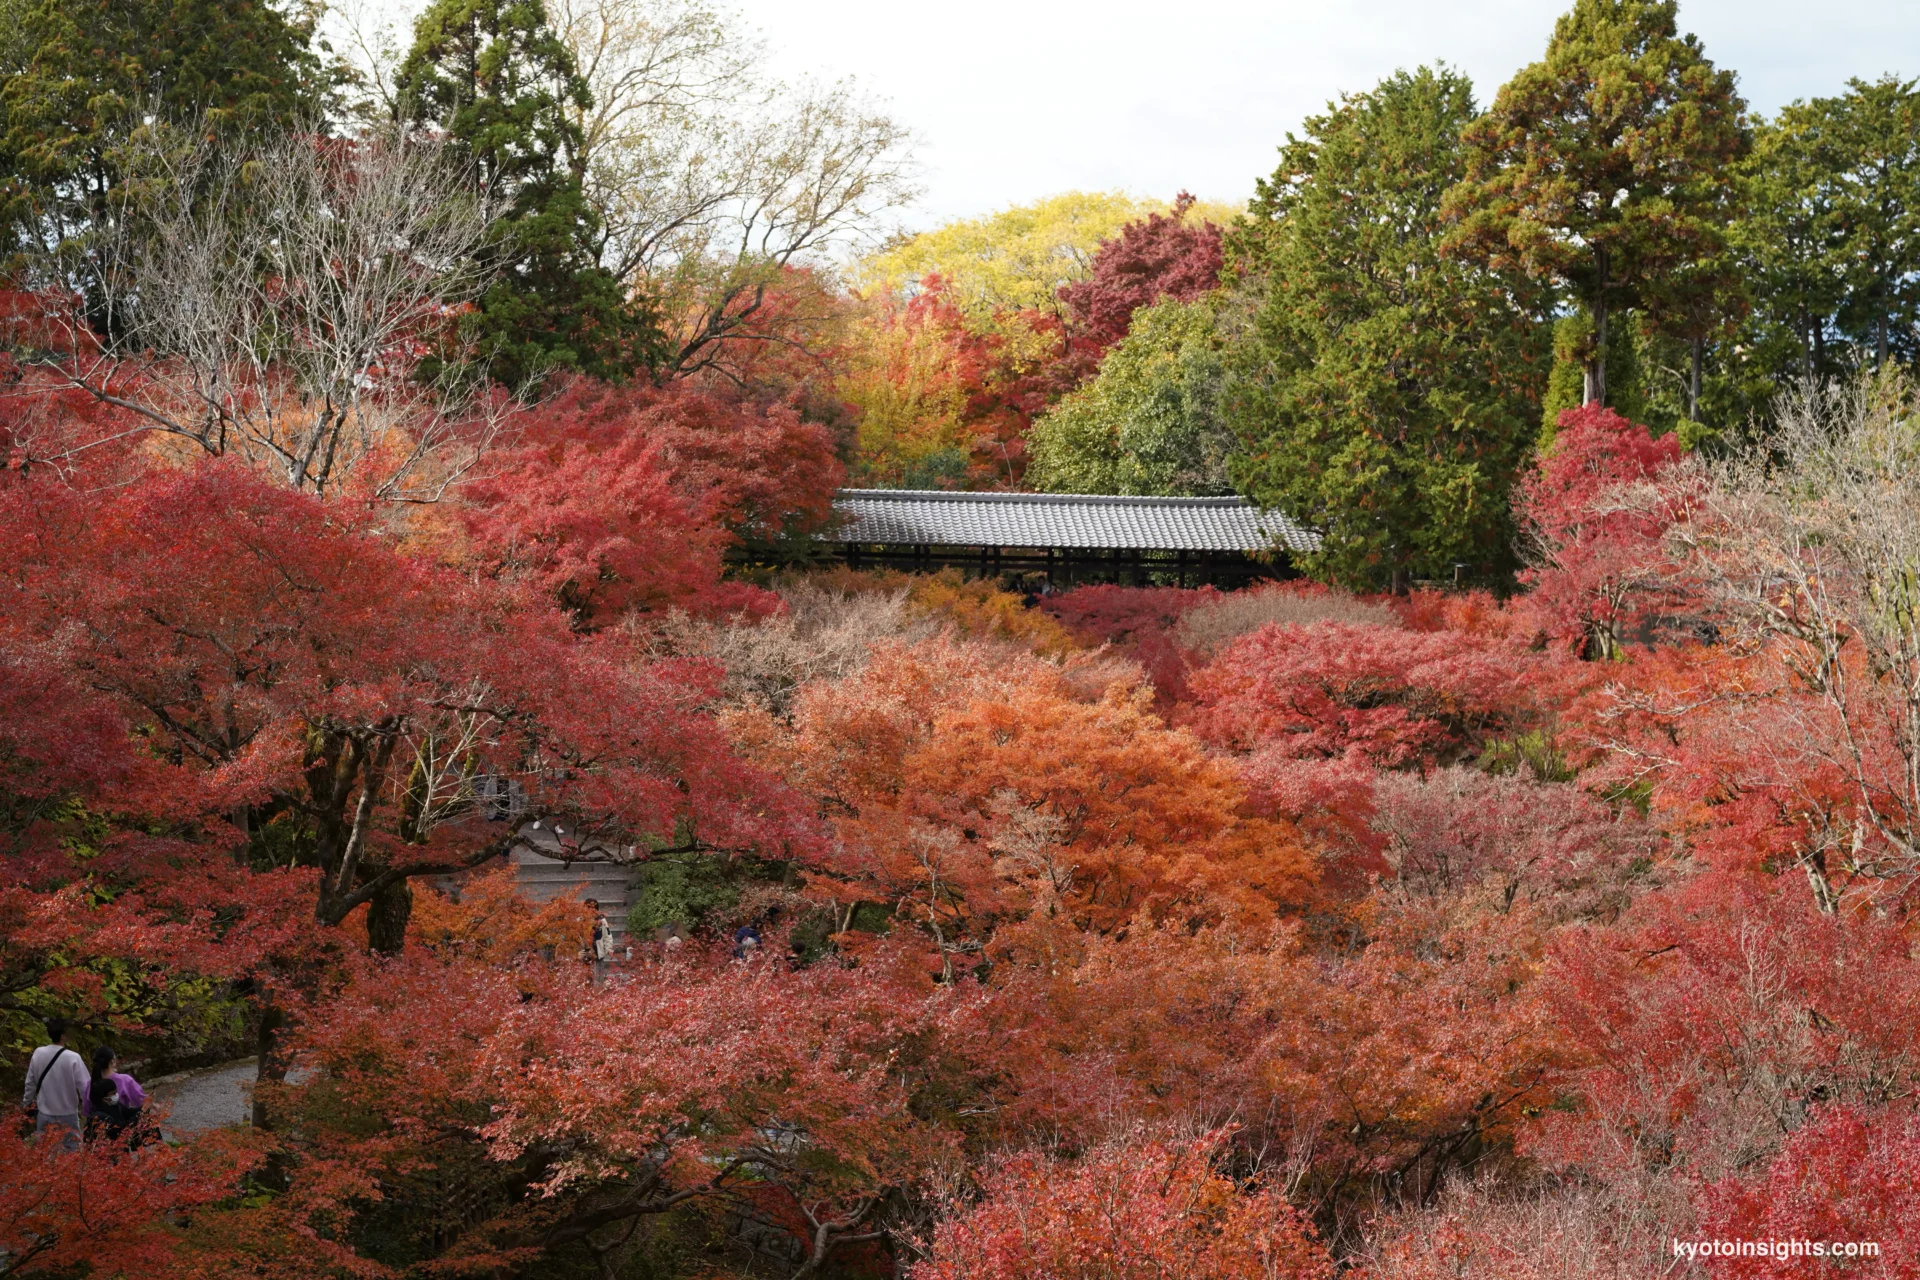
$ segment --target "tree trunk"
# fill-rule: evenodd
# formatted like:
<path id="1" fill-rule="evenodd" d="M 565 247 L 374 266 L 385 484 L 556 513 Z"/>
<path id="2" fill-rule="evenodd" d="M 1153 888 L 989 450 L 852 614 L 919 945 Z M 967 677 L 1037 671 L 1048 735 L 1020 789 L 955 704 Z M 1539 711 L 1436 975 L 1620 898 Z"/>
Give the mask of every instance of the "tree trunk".
<path id="1" fill-rule="evenodd" d="M 285 1025 L 285 1014 L 269 993 L 261 997 L 260 1023 L 256 1040 L 257 1056 L 256 1083 L 284 1080 L 286 1072 L 285 1065 L 280 1056 L 280 1033 Z M 251 1110 L 251 1124 L 258 1129 L 270 1129 L 270 1120 L 265 1102 L 257 1088 L 254 1093 Z"/>
<path id="2" fill-rule="evenodd" d="M 1698 407 L 1701 386 L 1704 339 L 1696 335 L 1691 341 L 1691 362 L 1687 414 L 1688 421 L 1699 422 Z"/>
<path id="3" fill-rule="evenodd" d="M 1595 318 L 1595 346 L 1591 372 L 1588 403 L 1605 405 L 1607 393 L 1607 363 L 1609 316 L 1606 295 L 1603 288 L 1597 295 L 1594 308 Z"/>
<path id="4" fill-rule="evenodd" d="M 1611 622 L 1592 620 L 1588 625 L 1586 642 L 1581 655 L 1584 661 L 1597 662 L 1612 662 L 1619 653 L 1618 640 Z"/>
<path id="5" fill-rule="evenodd" d="M 401 879 L 376 894 L 368 903 L 367 929 L 370 949 L 378 954 L 397 955 L 403 950 L 413 899 L 407 880 Z"/>

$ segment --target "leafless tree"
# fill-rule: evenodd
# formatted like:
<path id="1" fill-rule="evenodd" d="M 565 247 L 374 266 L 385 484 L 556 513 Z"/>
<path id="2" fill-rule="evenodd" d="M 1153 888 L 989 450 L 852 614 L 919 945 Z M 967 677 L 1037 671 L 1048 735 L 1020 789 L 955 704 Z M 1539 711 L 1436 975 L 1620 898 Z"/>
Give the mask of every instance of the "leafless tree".
<path id="1" fill-rule="evenodd" d="M 489 216 L 430 140 L 393 132 L 350 139 L 295 133 L 239 148 L 213 146 L 189 130 L 150 128 L 130 144 L 129 215 L 78 251 L 41 262 L 43 296 L 77 300 L 63 315 L 71 340 L 42 363 L 74 386 L 132 415 L 143 429 L 186 441 L 210 454 L 244 456 L 298 490 L 324 495 L 352 479 L 356 491 L 385 499 L 430 500 L 470 466 L 498 424 L 492 396 L 482 390 L 424 386 L 414 376 L 435 344 L 451 332 L 450 317 L 483 283 L 476 260 Z"/>
<path id="2" fill-rule="evenodd" d="M 797 580 L 780 585 L 779 592 L 788 606 L 783 613 L 761 621 L 699 619 L 677 611 L 646 622 L 643 629 L 646 646 L 659 657 L 699 656 L 718 663 L 724 672 L 718 702 L 725 709 L 756 707 L 783 718 L 790 715 L 799 690 L 812 681 L 845 679 L 864 668 L 876 644 L 883 639 L 917 640 L 938 632 L 933 622 L 913 616 L 905 590 L 848 594 Z"/>
<path id="3" fill-rule="evenodd" d="M 1703 511 L 1678 531 L 1731 616 L 1747 628 L 1749 642 L 1777 647 L 1797 696 L 1779 700 L 1798 724 L 1779 748 L 1810 753 L 1847 779 L 1847 813 L 1829 815 L 1825 836 L 1803 855 L 1820 906 L 1835 909 L 1832 874 L 1905 881 L 1920 874 L 1920 396 L 1909 375 L 1890 367 L 1842 385 L 1804 384 L 1781 397 L 1773 435 L 1715 466 Z"/>
<path id="4" fill-rule="evenodd" d="M 1182 614 L 1174 632 L 1183 647 L 1210 659 L 1234 639 L 1269 625 L 1305 625 L 1323 621 L 1395 628 L 1401 625 L 1390 607 L 1341 592 L 1305 594 L 1279 584 L 1236 592 L 1199 604 Z"/>
<path id="5" fill-rule="evenodd" d="M 889 218 L 916 197 L 910 133 L 847 82 L 788 84 L 771 74 L 766 43 L 721 0 L 547 0 L 547 15 L 591 87 L 591 105 L 575 110 L 584 145 L 571 159 L 601 225 L 601 261 L 630 288 L 659 299 L 671 342 L 662 377 L 727 369 L 726 352 L 748 344 L 805 342 L 793 325 L 768 325 L 768 296 L 790 266 L 828 267 L 846 251 L 885 235 Z M 361 82 L 357 109 L 368 122 L 397 118 L 394 69 L 405 53 L 404 22 L 369 0 L 338 0 L 325 26 Z"/>
<path id="6" fill-rule="evenodd" d="M 624 280 L 661 298 L 674 341 L 665 369 L 674 377 L 714 367 L 729 344 L 788 340 L 758 324 L 770 290 L 788 266 L 825 263 L 832 254 L 876 232 L 884 218 L 914 197 L 908 132 L 846 83 L 786 85 L 767 75 L 767 49 L 733 13 L 700 0 L 552 0 L 549 13 L 592 89 L 593 105 L 581 112 L 583 179 L 605 232 L 604 262 Z"/>

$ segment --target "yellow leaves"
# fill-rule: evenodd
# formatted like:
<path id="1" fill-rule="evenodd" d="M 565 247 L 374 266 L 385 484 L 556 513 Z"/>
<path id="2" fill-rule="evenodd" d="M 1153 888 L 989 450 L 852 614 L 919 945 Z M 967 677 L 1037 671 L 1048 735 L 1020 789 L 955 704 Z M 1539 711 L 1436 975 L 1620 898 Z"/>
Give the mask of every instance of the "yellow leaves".
<path id="1" fill-rule="evenodd" d="M 836 381 L 835 393 L 857 410 L 856 448 L 866 467 L 881 483 L 894 483 L 932 456 L 949 450 L 964 455 L 970 443 L 963 419 L 968 387 L 951 370 L 952 347 L 947 335 L 935 326 L 904 323 L 898 313 L 876 311 L 855 325 L 857 340 L 850 344 L 846 369 Z"/>
<path id="2" fill-rule="evenodd" d="M 1069 191 L 1024 206 L 1015 206 L 984 217 L 957 221 L 921 234 L 865 260 L 857 269 L 856 282 L 865 291 L 911 292 L 925 276 L 937 273 L 949 281 L 955 301 L 976 325 L 994 326 L 997 313 L 1029 309 L 1052 310 L 1056 288 L 1083 278 L 1101 240 L 1115 236 L 1126 223 L 1169 208 L 1161 202 L 1140 200 L 1122 193 Z"/>
<path id="3" fill-rule="evenodd" d="M 1065 627 L 1048 615 L 1025 607 L 1020 597 L 998 589 L 991 581 L 964 579 L 950 570 L 937 575 L 917 578 L 909 594 L 910 605 L 936 620 L 952 623 L 960 633 L 971 638 L 1010 641 L 1039 654 L 1057 658 L 1079 647 Z"/>

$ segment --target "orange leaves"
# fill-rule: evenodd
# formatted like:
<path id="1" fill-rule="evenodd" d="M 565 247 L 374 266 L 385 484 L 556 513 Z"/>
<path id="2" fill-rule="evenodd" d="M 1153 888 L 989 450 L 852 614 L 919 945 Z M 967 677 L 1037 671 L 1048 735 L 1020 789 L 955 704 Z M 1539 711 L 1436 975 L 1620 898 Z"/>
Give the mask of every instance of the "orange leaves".
<path id="1" fill-rule="evenodd" d="M 1044 863 L 1048 884 L 1059 886 L 1065 908 L 1079 927 L 1105 933 L 1138 913 L 1255 922 L 1272 918 L 1276 906 L 1298 904 L 1312 880 L 1312 866 L 1290 828 L 1237 813 L 1245 795 L 1228 767 L 1204 755 L 1196 742 L 1150 715 L 1137 692 L 1111 689 L 1095 704 L 1029 688 L 1000 699 L 968 703 L 936 719 L 928 745 L 908 759 L 905 781 L 912 816 L 952 829 L 958 827 L 1008 857 Z M 1031 851 L 1020 850 L 1008 819 L 1020 806 L 1046 816 L 1053 823 Z M 1033 894 L 1015 887 L 1020 872 L 1008 868 L 999 874 L 1014 898 L 1006 906 L 1016 915 L 1033 904 Z"/>
<path id="2" fill-rule="evenodd" d="M 1108 933 L 1137 916 L 1260 922 L 1301 901 L 1315 877 L 1311 863 L 1287 824 L 1241 813 L 1245 793 L 1229 768 L 1147 711 L 1144 692 L 1125 684 L 1079 689 L 1072 669 L 1013 652 L 992 656 L 942 640 L 909 647 L 883 648 L 860 676 L 803 692 L 786 746 L 789 777 L 817 799 L 838 834 L 838 851 L 825 865 L 819 890 L 894 903 L 972 953 L 988 948 L 997 931 L 1022 921 L 1058 918 L 1062 926 Z"/>
<path id="3" fill-rule="evenodd" d="M 1076 1162 L 1026 1152 L 1007 1159 L 987 1175 L 982 1203 L 939 1225 L 929 1260 L 913 1271 L 914 1280 L 1153 1280 L 1173 1276 L 1217 1277 L 1221 1280 L 1332 1280 L 1333 1266 L 1304 1218 L 1273 1188 L 1243 1189 L 1214 1168 L 1226 1135 L 1217 1131 L 1184 1140 L 1134 1129 L 1096 1147 Z"/>
<path id="4" fill-rule="evenodd" d="M 416 893 L 410 923 L 410 938 L 435 951 L 489 965 L 509 965 L 542 953 L 565 956 L 577 954 L 587 941 L 594 919 L 586 905 L 566 896 L 536 905 L 518 892 L 513 867 L 504 864 L 464 880 L 455 896 L 430 889 Z"/>
<path id="5" fill-rule="evenodd" d="M 935 619 L 953 625 L 963 636 L 1016 643 L 1037 653 L 1059 657 L 1077 647 L 1072 636 L 1046 614 L 1026 609 L 1017 595 L 999 590 L 988 580 L 967 581 L 949 571 L 915 580 L 908 596 L 915 608 Z"/>

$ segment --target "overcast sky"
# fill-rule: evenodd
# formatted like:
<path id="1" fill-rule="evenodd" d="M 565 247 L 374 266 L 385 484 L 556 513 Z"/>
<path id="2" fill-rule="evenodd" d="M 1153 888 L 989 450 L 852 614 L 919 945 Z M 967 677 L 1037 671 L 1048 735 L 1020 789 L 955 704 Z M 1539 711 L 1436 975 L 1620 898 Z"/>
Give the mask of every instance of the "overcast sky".
<path id="1" fill-rule="evenodd" d="M 1514 69 L 1540 56 L 1564 0 L 1111 0 L 735 0 L 777 51 L 782 72 L 854 77 L 919 135 L 926 194 L 910 222 L 923 226 L 1071 189 L 1116 189 L 1168 199 L 1183 186 L 1201 197 L 1239 202 L 1251 194 L 1253 176 L 1270 170 L 1281 138 L 1338 92 L 1365 89 L 1393 70 L 1441 59 L 1469 73 L 1483 105 Z M 1794 98 L 1835 93 L 1853 76 L 1920 75 L 1920 0 L 1682 0 L 1680 24 L 1700 37 L 1710 59 L 1737 72 L 1742 93 L 1753 106 L 1768 113 Z"/>

